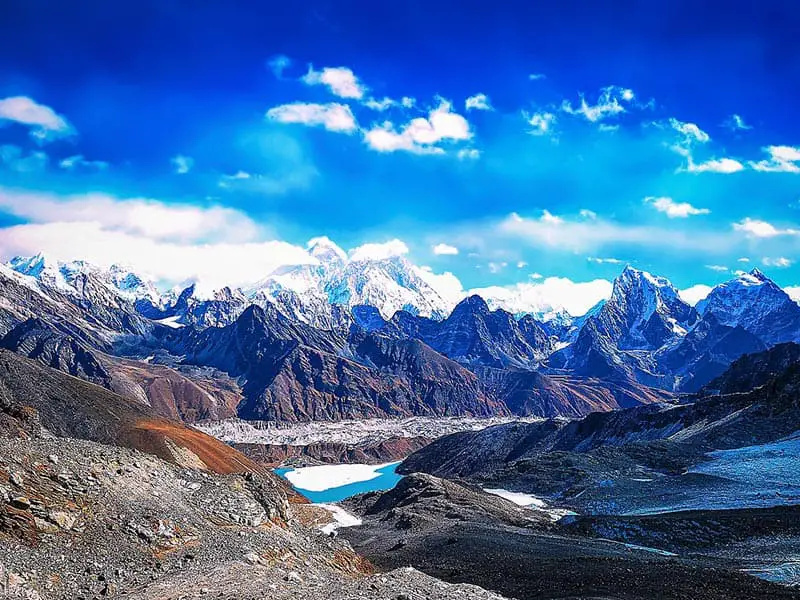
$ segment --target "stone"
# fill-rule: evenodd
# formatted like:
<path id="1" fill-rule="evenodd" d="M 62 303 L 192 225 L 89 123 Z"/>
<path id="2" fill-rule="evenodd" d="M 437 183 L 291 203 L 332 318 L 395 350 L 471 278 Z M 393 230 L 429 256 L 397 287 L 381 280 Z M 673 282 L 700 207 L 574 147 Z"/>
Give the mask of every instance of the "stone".
<path id="1" fill-rule="evenodd" d="M 252 552 L 250 552 L 244 555 L 245 562 L 246 561 L 251 564 L 259 564 L 261 561 L 260 557 L 256 554 Z"/>
<path id="2" fill-rule="evenodd" d="M 55 524 L 47 520 L 38 517 L 34 517 L 34 523 L 37 530 L 43 533 L 56 533 L 59 531 L 59 527 Z"/>
<path id="3" fill-rule="evenodd" d="M 13 472 L 9 477 L 9 481 L 13 484 L 18 487 L 22 487 L 24 482 L 21 474 L 16 472 Z"/>
<path id="4" fill-rule="evenodd" d="M 27 497 L 23 496 L 16 496 L 11 500 L 10 504 L 14 507 L 23 510 L 28 510 L 31 505 L 30 501 Z"/>
<path id="5" fill-rule="evenodd" d="M 58 464 L 59 460 L 58 456 L 54 454 L 52 454 L 48 456 L 48 460 L 53 464 Z"/>
<path id="6" fill-rule="evenodd" d="M 76 521 L 76 517 L 70 513 L 63 511 L 51 511 L 48 515 L 48 519 L 57 525 L 62 529 L 67 530 L 72 529 Z"/>
<path id="7" fill-rule="evenodd" d="M 302 578 L 298 573 L 294 571 L 290 571 L 285 577 L 285 581 L 293 583 L 298 583 L 302 582 Z"/>

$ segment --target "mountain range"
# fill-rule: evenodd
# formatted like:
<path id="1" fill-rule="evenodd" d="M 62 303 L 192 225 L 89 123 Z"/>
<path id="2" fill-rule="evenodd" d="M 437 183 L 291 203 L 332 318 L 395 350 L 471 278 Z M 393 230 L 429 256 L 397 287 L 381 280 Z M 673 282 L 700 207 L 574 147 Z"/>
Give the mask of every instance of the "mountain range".
<path id="1" fill-rule="evenodd" d="M 714 288 L 696 307 L 688 305 L 668 280 L 627 266 L 614 282 L 611 297 L 578 318 L 562 312 L 513 313 L 497 307 L 497 298 L 472 295 L 458 301 L 442 292 L 430 272 L 400 257 L 354 261 L 325 237 L 311 242 L 310 251 L 319 264 L 280 268 L 247 290 L 226 288 L 204 295 L 193 285 L 163 293 L 145 277 L 123 267 L 102 268 L 82 261 L 58 263 L 42 255 L 15 258 L 0 267 L 0 346 L 153 406 L 164 416 L 189 421 L 231 418 L 294 421 L 418 415 L 504 415 L 577 417 L 593 412 L 677 399 L 680 393 L 699 391 L 741 356 L 800 339 L 800 307 L 778 286 L 756 268 Z"/>

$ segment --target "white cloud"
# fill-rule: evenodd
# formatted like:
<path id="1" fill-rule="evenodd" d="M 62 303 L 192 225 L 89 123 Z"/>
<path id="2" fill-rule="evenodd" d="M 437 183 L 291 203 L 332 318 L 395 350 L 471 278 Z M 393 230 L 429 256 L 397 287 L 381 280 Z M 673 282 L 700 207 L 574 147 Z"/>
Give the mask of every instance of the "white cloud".
<path id="1" fill-rule="evenodd" d="M 501 235 L 512 235 L 533 246 L 588 253 L 608 246 L 627 245 L 669 247 L 718 253 L 735 243 L 735 237 L 711 230 L 702 232 L 687 232 L 673 227 L 667 228 L 633 224 L 626 224 L 600 219 L 592 220 L 580 219 L 574 220 L 552 215 L 556 218 L 533 218 L 523 217 L 515 212 L 497 224 L 496 231 Z"/>
<path id="2" fill-rule="evenodd" d="M 749 263 L 750 261 L 750 259 L 746 257 L 739 257 L 741 258 L 737 259 L 737 262 L 744 263 Z"/>
<path id="3" fill-rule="evenodd" d="M 474 160 L 480 158 L 480 151 L 474 148 L 463 148 L 458 151 L 457 157 L 462 160 Z"/>
<path id="4" fill-rule="evenodd" d="M 783 289 L 796 303 L 800 304 L 800 286 L 788 286 L 783 288 Z"/>
<path id="5" fill-rule="evenodd" d="M 308 85 L 325 85 L 335 95 L 342 98 L 355 99 L 361 99 L 364 95 L 367 89 L 358 79 L 350 69 L 346 67 L 326 67 L 319 71 L 315 71 L 313 66 L 309 65 L 309 69 L 306 75 L 301 80 Z"/>
<path id="6" fill-rule="evenodd" d="M 724 126 L 728 128 L 733 131 L 740 130 L 749 130 L 753 129 L 752 126 L 748 125 L 740 115 L 736 114 L 733 114 L 725 121 Z"/>
<path id="7" fill-rule="evenodd" d="M 651 196 L 644 199 L 645 204 L 649 204 L 658 211 L 664 213 L 670 218 L 686 218 L 690 216 L 710 214 L 711 210 L 704 208 L 698 208 L 688 203 L 683 202 L 681 203 L 675 201 L 668 197 L 653 197 Z"/>
<path id="8" fill-rule="evenodd" d="M 204 294 L 224 286 L 245 286 L 261 279 L 279 267 L 296 264 L 314 264 L 315 260 L 301 247 L 279 241 L 258 241 L 239 243 L 216 242 L 203 244 L 185 244 L 178 242 L 159 240 L 107 229 L 95 222 L 55 222 L 51 223 L 19 225 L 3 229 L 3 234 L 0 238 L 0 255 L 7 257 L 18 255 L 30 255 L 43 251 L 58 260 L 66 261 L 80 259 L 106 267 L 112 264 L 126 264 L 143 273 L 170 284 L 195 280 Z"/>
<path id="9" fill-rule="evenodd" d="M 459 251 L 457 247 L 444 243 L 440 243 L 432 247 L 433 253 L 437 255 L 458 255 Z"/>
<path id="10" fill-rule="evenodd" d="M 520 283 L 508 286 L 494 286 L 469 290 L 468 294 L 477 294 L 486 299 L 491 307 L 501 307 L 513 313 L 537 313 L 544 314 L 565 310 L 573 316 L 583 315 L 598 302 L 609 298 L 612 290 L 611 282 L 601 279 L 585 282 L 575 282 L 567 278 L 549 277 L 538 282 Z"/>
<path id="11" fill-rule="evenodd" d="M 713 288 L 707 285 L 699 284 L 683 290 L 679 290 L 679 296 L 687 303 L 694 307 L 697 303 L 706 298 Z"/>
<path id="12" fill-rule="evenodd" d="M 465 99 L 465 107 L 467 111 L 474 110 L 481 110 L 488 111 L 493 110 L 489 97 L 485 94 L 479 93 Z"/>
<path id="13" fill-rule="evenodd" d="M 9 169 L 18 173 L 37 173 L 45 170 L 49 162 L 49 158 L 46 153 L 39 151 L 35 151 L 24 154 L 22 148 L 14 145 L 4 145 L 0 147 L 0 163 Z"/>
<path id="14" fill-rule="evenodd" d="M 669 118 L 669 124 L 674 130 L 681 134 L 681 140 L 672 146 L 672 150 L 686 158 L 687 162 L 686 166 L 678 169 L 679 172 L 700 173 L 714 173 L 729 174 L 739 172 L 746 168 L 740 161 L 728 157 L 718 158 L 712 158 L 696 164 L 693 157 L 693 149 L 696 144 L 707 144 L 711 139 L 708 134 L 693 123 L 679 121 L 674 118 Z"/>
<path id="15" fill-rule="evenodd" d="M 528 263 L 525 261 L 518 261 L 516 265 L 518 269 L 519 268 L 520 269 L 524 268 L 528 266 Z"/>
<path id="16" fill-rule="evenodd" d="M 193 168 L 194 164 L 194 159 L 190 157 L 182 155 L 176 155 L 175 157 L 171 158 L 170 162 L 171 162 L 177 174 L 186 174 Z"/>
<path id="17" fill-rule="evenodd" d="M 764 172 L 777 172 L 800 173 L 800 147 L 783 146 L 769 146 L 763 149 L 769 156 L 769 159 L 756 162 L 749 163 L 754 170 Z"/>
<path id="18" fill-rule="evenodd" d="M 178 242 L 201 242 L 211 239 L 228 242 L 250 241 L 258 237 L 259 227 L 246 215 L 236 210 L 219 206 L 202 207 L 164 203 L 156 200 L 141 198 L 121 198 L 99 193 L 68 196 L 60 196 L 42 192 L 22 192 L 0 188 L 0 210 L 36 224 L 62 225 L 68 223 L 93 224 L 109 234 L 116 233 L 157 240 L 168 240 Z"/>
<path id="19" fill-rule="evenodd" d="M 416 103 L 416 99 L 412 97 L 409 97 L 405 96 L 407 97 L 402 97 L 400 102 L 402 107 L 407 108 L 412 108 L 414 107 Z"/>
<path id="20" fill-rule="evenodd" d="M 738 222 L 733 224 L 734 230 L 745 233 L 748 237 L 763 238 L 770 238 L 783 235 L 796 235 L 800 234 L 798 230 L 789 228 L 785 229 L 780 229 L 768 222 L 762 220 L 754 219 L 748 217 Z"/>
<path id="21" fill-rule="evenodd" d="M 682 134 L 687 141 L 705 143 L 710 141 L 710 137 L 706 132 L 699 128 L 696 124 L 692 123 L 679 121 L 678 119 L 670 118 L 669 123 L 672 128 Z"/>
<path id="22" fill-rule="evenodd" d="M 0 210 L 30 222 L 4 228 L 0 237 L 0 255 L 6 259 L 14 255 L 31 255 L 42 250 L 58 260 L 82 259 L 105 267 L 115 263 L 127 264 L 162 281 L 174 284 L 196 279 L 204 290 L 230 285 L 245 285 L 261 279 L 281 265 L 315 263 L 303 247 L 264 238 L 268 233 L 239 211 L 218 206 L 201 207 L 169 204 L 149 199 L 124 199 L 102 194 L 61 196 L 45 193 L 10 191 L 0 188 Z"/>
<path id="23" fill-rule="evenodd" d="M 472 135 L 468 121 L 462 116 L 451 111 L 451 104 L 442 99 L 438 107 L 430 111 L 428 118 L 419 117 L 411 120 L 398 132 L 389 121 L 366 132 L 364 138 L 366 143 L 373 149 L 380 152 L 407 151 L 421 154 L 432 153 L 442 154 L 444 150 L 435 144 L 448 141 L 462 141 L 470 139 Z"/>
<path id="24" fill-rule="evenodd" d="M 349 254 L 350 260 L 355 261 L 380 260 L 387 258 L 404 255 L 408 253 L 409 249 L 405 243 L 398 239 L 394 239 L 384 243 L 367 243 L 350 250 Z"/>
<path id="25" fill-rule="evenodd" d="M 779 268 L 786 268 L 792 265 L 793 261 L 787 258 L 783 257 L 773 258 L 766 257 L 762 259 L 762 265 L 769 266 Z"/>
<path id="26" fill-rule="evenodd" d="M 626 112 L 625 105 L 634 100 L 635 96 L 634 92 L 630 89 L 617 86 L 608 86 L 602 89 L 596 104 L 592 105 L 588 104 L 584 96 L 580 95 L 580 105 L 574 108 L 569 101 L 565 100 L 560 107 L 562 111 L 572 115 L 581 115 L 591 122 L 595 122 Z"/>
<path id="27" fill-rule="evenodd" d="M 713 271 L 718 272 L 726 272 L 730 269 L 726 266 L 709 264 L 711 265 L 705 265 L 706 268 Z"/>
<path id="28" fill-rule="evenodd" d="M 365 101 L 364 105 L 369 108 L 377 111 L 382 112 L 396 105 L 396 102 L 392 99 L 388 97 L 384 97 L 381 101 L 374 98 L 370 98 Z"/>
<path id="29" fill-rule="evenodd" d="M 288 169 L 278 171 L 273 174 L 254 174 L 241 170 L 229 175 L 223 174 L 218 183 L 219 187 L 228 190 L 236 190 L 274 195 L 286 194 L 291 191 L 308 189 L 319 173 L 313 165 L 307 164 L 297 164 Z"/>
<path id="30" fill-rule="evenodd" d="M 589 257 L 587 257 L 587 261 L 597 264 L 610 264 L 617 265 L 624 264 L 624 261 L 616 258 Z"/>
<path id="31" fill-rule="evenodd" d="M 30 127 L 32 136 L 41 142 L 74 134 L 73 128 L 63 116 L 59 115 L 50 107 L 40 104 L 25 95 L 0 99 L 0 121 L 12 121 Z"/>
<path id="32" fill-rule="evenodd" d="M 541 73 L 531 73 L 533 74 L 529 74 L 529 80 L 533 81 L 537 81 L 542 80 L 546 78 L 546 75 Z"/>
<path id="33" fill-rule="evenodd" d="M 88 160 L 82 155 L 75 155 L 62 159 L 59 163 L 59 167 L 63 169 L 72 171 L 80 169 L 99 170 L 104 170 L 108 168 L 109 164 L 105 161 L 93 160 Z"/>
<path id="34" fill-rule="evenodd" d="M 251 174 L 242 170 L 240 170 L 231 175 L 223 175 L 223 179 L 228 180 L 248 180 L 252 178 Z"/>
<path id="35" fill-rule="evenodd" d="M 581 209 L 579 213 L 580 216 L 586 219 L 594 220 L 598 218 L 598 217 L 597 213 L 591 210 L 587 209 Z"/>
<path id="36" fill-rule="evenodd" d="M 710 172 L 728 174 L 739 172 L 745 169 L 744 165 L 738 161 L 730 158 L 712 159 L 706 161 L 698 164 L 693 161 L 691 155 L 687 155 L 688 162 L 685 171 L 694 173 Z"/>
<path id="37" fill-rule="evenodd" d="M 552 128 L 556 121 L 556 116 L 552 113 L 546 112 L 528 113 L 523 110 L 522 116 L 531 127 L 529 131 L 532 135 L 545 135 L 551 132 Z"/>
<path id="38" fill-rule="evenodd" d="M 283 74 L 286 69 L 291 66 L 292 62 L 290 58 L 284 55 L 276 55 L 267 62 L 268 66 L 277 79 L 283 79 Z"/>
<path id="39" fill-rule="evenodd" d="M 453 305 L 457 304 L 464 296 L 463 286 L 458 278 L 450 272 L 445 272 L 440 274 L 434 273 L 430 267 L 426 266 L 415 267 L 415 272 L 443 298 L 447 302 Z"/>
<path id="40" fill-rule="evenodd" d="M 500 272 L 508 266 L 508 262 L 489 262 L 487 265 L 489 272 L 493 274 L 496 274 Z"/>
<path id="41" fill-rule="evenodd" d="M 354 116 L 349 106 L 337 103 L 320 104 L 310 103 L 295 103 L 277 106 L 269 109 L 266 115 L 269 119 L 284 123 L 297 123 L 309 126 L 322 126 L 326 129 L 333 132 L 352 133 L 356 131 L 358 127 Z"/>
<path id="42" fill-rule="evenodd" d="M 540 222 L 558 225 L 564 223 L 564 218 L 554 215 L 546 209 L 542 211 L 540 218 Z"/>

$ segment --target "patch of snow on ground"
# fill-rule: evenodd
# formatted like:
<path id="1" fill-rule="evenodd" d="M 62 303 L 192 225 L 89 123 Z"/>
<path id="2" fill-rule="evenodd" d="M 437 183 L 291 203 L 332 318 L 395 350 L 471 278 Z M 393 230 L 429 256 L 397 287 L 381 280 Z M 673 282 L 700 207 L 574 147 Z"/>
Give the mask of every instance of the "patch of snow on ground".
<path id="1" fill-rule="evenodd" d="M 178 322 L 181 316 L 173 316 L 162 319 L 156 320 L 154 322 L 164 325 L 168 327 L 176 329 L 178 328 L 182 328 L 184 325 Z"/>
<path id="2" fill-rule="evenodd" d="M 352 464 L 326 465 L 299 468 L 288 471 L 285 476 L 295 488 L 316 492 L 320 492 L 360 482 L 372 480 L 380 476 L 379 469 L 399 463 L 395 462 L 378 465 Z"/>
<path id="3" fill-rule="evenodd" d="M 490 489 L 484 489 L 484 491 L 490 494 L 498 496 L 510 501 L 520 506 L 535 506 L 541 508 L 545 507 L 546 503 L 540 499 L 532 495 L 518 492 L 513 492 L 499 488 L 494 488 Z"/>
<path id="4" fill-rule="evenodd" d="M 362 524 L 362 520 L 334 504 L 320 503 L 315 505 L 331 512 L 334 521 L 320 528 L 324 534 L 329 535 L 340 528 L 358 526 Z"/>
<path id="5" fill-rule="evenodd" d="M 559 520 L 563 517 L 578 514 L 570 510 L 566 509 L 548 507 L 547 503 L 533 495 L 519 492 L 514 492 L 500 488 L 485 488 L 483 491 L 493 495 L 501 497 L 520 506 L 545 512 L 554 522 Z"/>

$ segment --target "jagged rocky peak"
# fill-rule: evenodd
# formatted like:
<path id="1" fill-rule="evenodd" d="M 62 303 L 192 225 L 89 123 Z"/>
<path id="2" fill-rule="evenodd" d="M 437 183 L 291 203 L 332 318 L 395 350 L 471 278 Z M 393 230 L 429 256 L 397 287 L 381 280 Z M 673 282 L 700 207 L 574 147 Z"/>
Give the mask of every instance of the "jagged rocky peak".
<path id="1" fill-rule="evenodd" d="M 59 267 L 59 263 L 44 252 L 40 252 L 30 257 L 18 256 L 11 259 L 7 264 L 8 267 L 23 275 L 31 277 L 44 284 L 54 287 L 65 287 L 66 283 Z"/>
<path id="2" fill-rule="evenodd" d="M 106 268 L 96 265 L 84 260 L 74 260 L 65 262 L 57 261 L 45 253 L 40 252 L 30 257 L 17 256 L 8 262 L 7 266 L 20 274 L 34 278 L 44 286 L 56 289 L 63 293 L 84 297 L 89 300 L 99 300 L 98 293 L 107 296 L 109 292 L 120 299 L 130 301 L 147 300 L 158 304 L 160 295 L 153 281 L 145 276 L 134 272 L 128 267 L 117 265 Z"/>
<path id="3" fill-rule="evenodd" d="M 453 318 L 461 315 L 468 314 L 488 315 L 491 312 L 487 303 L 480 295 L 474 294 L 469 296 L 458 303 L 451 313 L 450 318 Z"/>
<path id="4" fill-rule="evenodd" d="M 22 274 L 34 277 L 38 277 L 45 269 L 49 265 L 56 265 L 55 261 L 47 257 L 46 253 L 41 252 L 29 257 L 19 256 L 15 256 L 7 263 L 9 267 Z"/>
<path id="5" fill-rule="evenodd" d="M 712 315 L 722 324 L 731 327 L 741 327 L 749 332 L 757 335 L 768 344 L 792 341 L 800 341 L 800 308 L 783 289 L 758 269 L 754 269 L 748 273 L 740 273 L 736 278 L 714 287 L 705 299 L 698 303 L 697 308 L 705 319 Z"/>
<path id="6" fill-rule="evenodd" d="M 624 295 L 630 305 L 633 302 L 639 302 L 638 309 L 669 310 L 680 321 L 691 321 L 695 316 L 691 307 L 680 298 L 678 291 L 667 278 L 658 276 L 627 266 L 615 281 L 610 302 L 619 301 L 620 295 Z"/>
<path id="7" fill-rule="evenodd" d="M 697 304 L 697 310 L 702 314 L 715 313 L 722 323 L 728 325 L 735 325 L 746 313 L 765 301 L 768 301 L 761 309 L 769 309 L 791 298 L 757 267 L 748 272 L 739 273 L 735 278 L 714 287 L 708 295 Z"/>
<path id="8" fill-rule="evenodd" d="M 670 337 L 683 335 L 697 320 L 697 311 L 680 298 L 677 289 L 666 278 L 654 276 L 649 273 L 627 266 L 614 282 L 611 298 L 599 311 L 597 317 L 602 323 L 609 334 L 619 338 L 620 348 L 656 348 L 664 344 Z"/>

